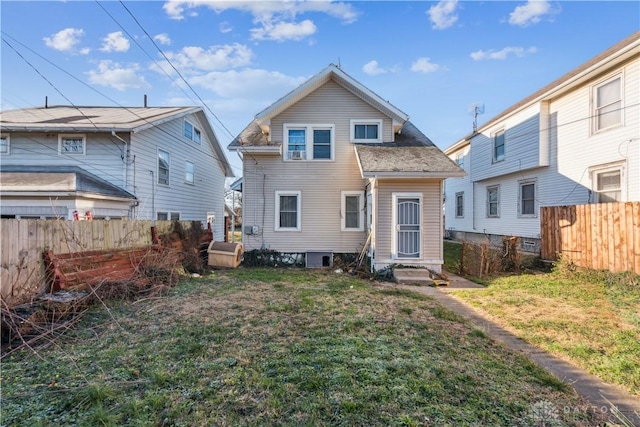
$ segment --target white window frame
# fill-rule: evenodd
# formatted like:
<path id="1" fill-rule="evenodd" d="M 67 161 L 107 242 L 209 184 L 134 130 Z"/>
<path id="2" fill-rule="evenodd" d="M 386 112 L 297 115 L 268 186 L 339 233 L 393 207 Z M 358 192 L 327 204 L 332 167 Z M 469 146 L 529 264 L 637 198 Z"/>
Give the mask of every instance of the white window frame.
<path id="1" fill-rule="evenodd" d="M 275 214 L 274 231 L 301 231 L 301 191 L 275 191 Z M 297 210 L 296 227 L 280 227 L 280 196 L 297 196 Z"/>
<path id="2" fill-rule="evenodd" d="M 335 124 L 313 124 L 285 123 L 283 126 L 283 160 L 288 161 L 334 161 L 335 157 Z M 330 158 L 326 159 L 324 158 L 314 159 L 313 154 L 313 130 L 330 130 Z M 288 130 L 300 130 L 305 129 L 305 155 L 298 160 L 290 158 L 293 150 L 289 150 L 289 145 Z"/>
<path id="3" fill-rule="evenodd" d="M 592 106 L 591 110 L 592 118 L 592 132 L 595 134 L 624 125 L 624 84 L 623 73 L 618 73 L 597 83 L 591 87 L 591 100 Z M 598 108 L 598 89 L 618 79 L 620 80 L 620 91 L 618 100 L 616 102 L 605 105 Z M 611 105 L 618 103 L 620 103 L 619 113 L 620 115 L 620 121 L 606 127 L 599 128 L 599 119 L 600 117 L 599 110 Z"/>
<path id="4" fill-rule="evenodd" d="M 71 155 L 86 155 L 86 134 L 58 134 L 58 153 L 62 155 L 68 154 Z M 62 146 L 63 148 L 63 141 L 69 139 L 82 139 L 82 152 L 78 151 L 72 152 L 63 151 Z"/>
<path id="5" fill-rule="evenodd" d="M 605 193 L 608 191 L 600 191 L 598 188 L 598 177 L 602 174 L 618 171 L 620 176 L 620 201 L 626 201 L 627 199 L 626 189 L 627 189 L 625 172 L 625 162 L 616 162 L 592 167 L 589 171 L 591 176 L 592 200 L 593 203 L 609 203 L 600 201 L 600 193 Z"/>
<path id="6" fill-rule="evenodd" d="M 496 163 L 504 161 L 506 157 L 506 132 L 504 128 L 494 131 L 492 138 L 492 163 Z M 501 158 L 496 157 L 496 150 L 497 144 L 496 146 L 497 138 L 502 134 L 503 141 L 502 145 L 503 149 L 503 153 Z"/>
<path id="7" fill-rule="evenodd" d="M 347 232 L 352 231 L 359 232 L 364 231 L 364 214 L 365 208 L 364 201 L 364 191 L 341 191 L 341 231 L 345 231 Z M 358 207 L 359 211 L 358 220 L 358 227 L 347 227 L 346 220 L 346 197 L 352 197 L 357 195 L 358 199 Z"/>
<path id="8" fill-rule="evenodd" d="M 500 218 L 500 185 L 492 185 L 486 187 L 486 218 Z M 491 214 L 490 203 L 491 205 L 490 198 L 490 193 L 492 190 L 496 190 L 496 214 L 494 215 Z"/>
<path id="9" fill-rule="evenodd" d="M 189 161 L 185 161 L 185 183 L 192 185 L 196 184 L 195 183 L 195 165 L 194 163 Z M 191 170 L 189 170 L 189 166 L 191 166 Z"/>
<path id="10" fill-rule="evenodd" d="M 533 178 L 518 181 L 518 217 L 527 218 L 537 218 L 538 216 L 537 211 L 538 213 L 537 191 L 538 191 L 537 179 Z M 523 187 L 528 185 L 533 185 L 533 213 L 529 214 L 523 212 L 524 205 L 523 200 Z"/>
<path id="11" fill-rule="evenodd" d="M 164 221 L 162 220 L 178 221 L 180 220 L 181 214 L 180 212 L 173 211 L 157 211 L 156 214 L 156 220 L 157 220 Z M 161 219 L 159 218 L 160 214 L 167 217 L 167 219 Z"/>
<path id="12" fill-rule="evenodd" d="M 465 156 L 464 152 L 458 152 L 456 156 L 456 163 L 460 168 L 464 170 L 464 160 Z"/>
<path id="13" fill-rule="evenodd" d="M 383 119 L 351 119 L 350 122 L 350 141 L 354 143 L 379 143 L 383 142 Z M 378 125 L 378 135 L 376 139 L 362 138 L 356 140 L 355 133 L 355 125 Z"/>
<path id="14" fill-rule="evenodd" d="M 171 153 L 165 150 L 159 149 L 157 151 L 157 176 L 156 180 L 158 185 L 168 186 L 170 185 L 171 169 Z M 167 178 L 167 182 L 165 183 L 160 181 L 160 154 L 163 153 L 167 154 L 168 158 Z"/>
<path id="15" fill-rule="evenodd" d="M 464 218 L 464 192 L 457 192 L 456 194 L 455 192 L 454 205 L 454 213 L 456 218 Z M 458 212 L 458 198 L 462 199 L 461 200 L 461 213 Z"/>
<path id="16" fill-rule="evenodd" d="M 0 143 L 0 155 L 10 155 L 10 135 L 8 134 L 0 134 L 0 138 L 6 141 L 5 142 L 4 144 Z"/>
<path id="17" fill-rule="evenodd" d="M 188 139 L 199 144 L 201 143 L 201 137 L 202 133 L 201 130 L 191 121 L 186 119 L 184 120 L 183 131 L 183 136 Z M 191 136 L 187 135 L 187 126 L 191 126 Z"/>

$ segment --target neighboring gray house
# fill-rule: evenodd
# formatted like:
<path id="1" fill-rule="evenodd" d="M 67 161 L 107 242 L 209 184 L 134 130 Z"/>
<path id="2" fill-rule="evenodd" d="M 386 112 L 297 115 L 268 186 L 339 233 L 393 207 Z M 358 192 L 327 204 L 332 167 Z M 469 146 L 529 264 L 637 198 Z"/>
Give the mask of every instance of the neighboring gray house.
<path id="1" fill-rule="evenodd" d="M 266 248 L 281 252 L 306 254 L 307 266 L 330 266 L 333 253 L 359 253 L 366 245 L 375 270 L 393 264 L 421 266 L 440 271 L 443 260 L 442 244 L 443 232 L 442 203 L 443 182 L 445 178 L 462 176 L 463 172 L 411 123 L 406 114 L 356 81 L 337 66 L 332 64 L 255 116 L 253 120 L 228 147 L 241 153 L 243 160 L 243 244 L 247 250 Z"/>
<path id="2" fill-rule="evenodd" d="M 524 250 L 538 252 L 540 242 L 540 207 L 640 200 L 640 31 L 636 33 L 512 106 L 445 150 L 446 154 L 469 174 L 463 178 L 447 180 L 445 188 L 445 209 L 447 233 L 453 238 L 486 241 L 487 237 L 498 241 L 502 236 L 519 236 Z"/>
<path id="3" fill-rule="evenodd" d="M 110 219 L 171 219 L 209 221 L 214 223 L 215 238 L 222 240 L 224 223 L 224 180 L 234 174 L 203 110 L 198 107 L 91 107 L 53 106 L 0 112 L 0 198 L 0 211 L 3 218 L 45 218 L 84 219 L 88 217 Z"/>

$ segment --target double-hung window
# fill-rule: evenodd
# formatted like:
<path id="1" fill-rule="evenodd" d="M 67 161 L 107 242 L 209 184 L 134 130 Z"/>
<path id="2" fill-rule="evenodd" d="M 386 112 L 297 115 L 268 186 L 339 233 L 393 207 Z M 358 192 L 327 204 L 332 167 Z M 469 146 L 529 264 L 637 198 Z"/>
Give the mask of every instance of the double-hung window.
<path id="1" fill-rule="evenodd" d="M 11 154 L 10 153 L 10 139 L 9 135 L 1 135 L 0 138 L 0 154 L 5 155 Z"/>
<path id="2" fill-rule="evenodd" d="M 493 161 L 496 162 L 503 161 L 505 158 L 505 130 L 500 130 L 494 134 L 493 141 Z"/>
<path id="3" fill-rule="evenodd" d="M 185 166 L 185 182 L 190 184 L 194 184 L 195 182 L 195 166 L 192 162 L 186 161 Z"/>
<path id="4" fill-rule="evenodd" d="M 456 155 L 456 162 L 459 167 L 464 170 L 464 153 L 461 152 Z"/>
<path id="5" fill-rule="evenodd" d="M 368 142 L 377 143 L 382 142 L 382 120 L 378 119 L 372 119 L 368 120 L 364 119 L 350 120 L 350 136 L 351 142 Z"/>
<path id="6" fill-rule="evenodd" d="M 275 196 L 275 213 L 276 211 L 275 228 L 276 231 L 301 231 L 301 191 L 276 191 Z"/>
<path id="7" fill-rule="evenodd" d="M 58 141 L 59 141 L 59 154 L 80 155 L 84 155 L 86 152 L 86 139 L 85 135 L 59 135 Z"/>
<path id="8" fill-rule="evenodd" d="M 622 124 L 622 76 L 618 75 L 598 85 L 593 88 L 593 103 L 594 133 L 617 125 Z"/>
<path id="9" fill-rule="evenodd" d="M 623 166 L 619 163 L 597 167 L 591 170 L 593 184 L 592 185 L 595 203 L 606 203 L 623 201 L 623 189 L 622 185 L 623 179 Z"/>
<path id="10" fill-rule="evenodd" d="M 162 150 L 158 150 L 158 176 L 157 180 L 158 184 L 169 185 L 170 167 L 170 153 Z"/>
<path id="11" fill-rule="evenodd" d="M 455 217 L 460 218 L 464 217 L 464 192 L 459 192 L 455 194 Z"/>
<path id="12" fill-rule="evenodd" d="M 536 180 L 525 180 L 519 182 L 519 210 L 518 212 L 521 217 L 536 217 Z"/>
<path id="13" fill-rule="evenodd" d="M 341 191 L 341 218 L 342 216 L 341 227 L 342 231 L 364 231 L 364 192 L 360 191 Z"/>
<path id="14" fill-rule="evenodd" d="M 487 205 L 486 209 L 487 209 L 486 213 L 487 217 L 494 218 L 499 217 L 499 186 L 492 186 L 487 188 Z"/>
<path id="15" fill-rule="evenodd" d="M 315 125 L 293 124 L 285 124 L 284 129 L 285 145 L 284 156 L 285 160 L 333 160 L 334 150 L 334 125 Z"/>

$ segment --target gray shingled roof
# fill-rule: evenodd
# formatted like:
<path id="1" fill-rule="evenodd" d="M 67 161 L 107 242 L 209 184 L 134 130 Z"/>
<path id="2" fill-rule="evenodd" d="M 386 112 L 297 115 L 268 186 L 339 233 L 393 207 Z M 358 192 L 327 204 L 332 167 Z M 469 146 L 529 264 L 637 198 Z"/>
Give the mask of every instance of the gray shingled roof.
<path id="1" fill-rule="evenodd" d="M 75 174 L 75 185 L 69 183 L 72 187 L 66 191 L 72 191 L 132 199 L 137 199 L 134 195 L 123 189 L 77 166 L 37 166 L 3 165 L 0 174 L 0 188 L 1 192 L 22 191 L 36 192 L 41 191 L 56 191 L 58 187 L 54 180 L 59 176 L 60 182 Z"/>
<path id="2" fill-rule="evenodd" d="M 263 134 L 261 128 L 255 119 L 228 145 L 228 149 L 236 149 L 242 146 L 265 146 L 272 145 L 274 144 L 269 144 L 267 136 Z"/>
<path id="3" fill-rule="evenodd" d="M 422 176 L 445 177 L 464 176 L 464 172 L 417 128 L 411 122 L 407 122 L 400 133 L 396 134 L 396 142 L 387 142 L 379 144 L 355 144 L 355 148 L 362 173 L 364 177 L 383 176 Z"/>

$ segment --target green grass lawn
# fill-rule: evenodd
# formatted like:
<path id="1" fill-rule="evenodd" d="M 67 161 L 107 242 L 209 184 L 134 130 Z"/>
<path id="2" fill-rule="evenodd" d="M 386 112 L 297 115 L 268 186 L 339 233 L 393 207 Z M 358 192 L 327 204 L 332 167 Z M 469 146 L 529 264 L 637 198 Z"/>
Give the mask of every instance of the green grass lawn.
<path id="1" fill-rule="evenodd" d="M 15 352 L 2 360 L 2 425 L 73 425 L 192 426 L 197 425 L 248 426 L 463 426 L 600 425 L 601 420 L 565 385 L 520 355 L 497 344 L 454 314 L 425 296 L 325 271 L 258 269 L 220 271 L 211 276 L 184 281 L 166 297 L 127 302 L 109 302 L 109 310 L 99 305 L 93 307 L 75 328 L 46 347 Z"/>
<path id="2" fill-rule="evenodd" d="M 632 274 L 615 274 L 599 271 L 574 271 L 563 263 L 554 272 L 496 276 L 485 280 L 486 289 L 467 291 L 454 291 L 452 294 L 490 315 L 496 322 L 528 342 L 538 346 L 555 355 L 569 361 L 608 382 L 619 385 L 640 397 L 640 277 Z M 444 253 L 452 256 L 448 265 L 455 265 L 455 246 Z M 459 246 L 446 241 L 445 245 Z"/>

